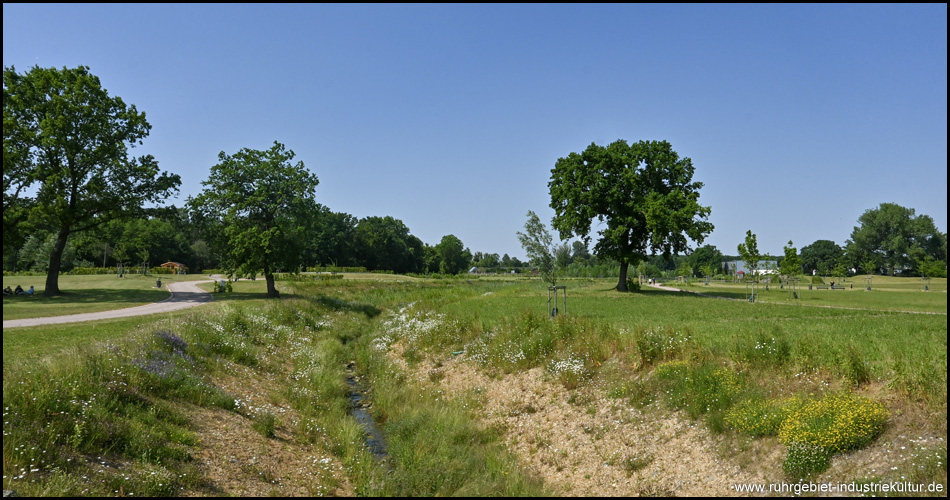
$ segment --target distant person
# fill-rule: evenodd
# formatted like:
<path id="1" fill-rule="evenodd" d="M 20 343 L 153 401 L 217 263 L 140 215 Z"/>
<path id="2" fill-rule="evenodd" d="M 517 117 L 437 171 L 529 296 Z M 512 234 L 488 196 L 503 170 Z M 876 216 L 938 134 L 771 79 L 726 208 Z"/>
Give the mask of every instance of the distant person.
<path id="1" fill-rule="evenodd" d="M 20 285 L 17 285 L 14 291 L 14 292 L 15 295 L 19 295 L 24 294 L 24 291 Z"/>
<path id="2" fill-rule="evenodd" d="M 13 291 L 10 286 L 6 286 L 3 291 L 3 295 L 13 295 L 14 292 Z"/>
<path id="3" fill-rule="evenodd" d="M 26 295 L 30 295 L 34 294 L 34 286 L 31 285 L 29 289 L 25 292 Z"/>

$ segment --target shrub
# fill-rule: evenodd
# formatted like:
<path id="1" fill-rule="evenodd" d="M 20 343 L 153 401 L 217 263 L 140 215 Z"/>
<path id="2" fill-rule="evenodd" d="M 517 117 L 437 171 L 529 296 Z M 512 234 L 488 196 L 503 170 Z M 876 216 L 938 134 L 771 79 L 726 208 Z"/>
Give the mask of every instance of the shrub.
<path id="1" fill-rule="evenodd" d="M 779 427 L 784 419 L 784 416 L 775 402 L 756 398 L 744 401 L 729 409 L 725 415 L 725 422 L 727 426 L 741 432 L 757 437 L 777 434 Z"/>
<path id="2" fill-rule="evenodd" d="M 796 473 L 815 471 L 820 472 L 827 468 L 827 461 L 814 458 L 824 452 L 829 458 L 832 454 L 863 448 L 882 432 L 889 416 L 888 410 L 880 403 L 871 399 L 847 394 L 839 394 L 808 402 L 789 415 L 782 424 L 778 433 L 779 441 L 789 447 L 789 459 L 794 463 L 788 466 Z M 802 467 L 818 467 L 806 470 Z"/>
<path id="3" fill-rule="evenodd" d="M 788 446 L 793 443 L 802 442 L 822 447 L 833 453 L 837 453 L 861 448 L 867 444 L 882 431 L 889 416 L 888 410 L 880 403 L 867 398 L 845 394 L 830 396 L 804 404 L 784 422 L 779 432 L 779 440 Z"/>
<path id="4" fill-rule="evenodd" d="M 736 430 L 756 437 L 777 435 L 782 424 L 790 415 L 802 407 L 808 401 L 798 396 L 781 400 L 770 400 L 758 398 L 751 398 L 737 404 L 726 411 L 725 422 L 727 426 Z"/>

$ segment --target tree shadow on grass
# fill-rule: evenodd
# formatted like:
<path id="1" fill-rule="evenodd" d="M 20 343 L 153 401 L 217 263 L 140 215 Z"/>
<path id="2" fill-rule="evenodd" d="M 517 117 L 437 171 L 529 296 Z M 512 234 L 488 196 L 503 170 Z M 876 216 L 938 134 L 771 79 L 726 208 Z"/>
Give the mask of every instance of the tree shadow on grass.
<path id="1" fill-rule="evenodd" d="M 22 296 L 4 297 L 4 299 L 19 300 L 19 299 L 30 300 L 39 305 L 48 304 L 59 306 L 73 304 L 88 304 L 105 302 L 119 304 L 127 304 L 155 302 L 163 300 L 169 296 L 168 292 L 159 290 L 107 289 L 90 288 L 79 290 L 61 290 L 61 295 L 50 297 L 45 296 L 41 291 L 29 296 Z"/>
<path id="2" fill-rule="evenodd" d="M 383 312 L 371 304 L 347 301 L 342 299 L 321 295 L 310 299 L 323 306 L 336 311 L 341 311 L 362 313 L 368 318 L 374 318 Z"/>

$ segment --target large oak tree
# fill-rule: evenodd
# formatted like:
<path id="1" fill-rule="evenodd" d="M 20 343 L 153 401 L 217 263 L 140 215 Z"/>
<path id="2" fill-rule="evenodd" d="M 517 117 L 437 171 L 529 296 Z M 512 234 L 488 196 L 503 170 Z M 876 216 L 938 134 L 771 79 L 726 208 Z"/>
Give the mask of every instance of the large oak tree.
<path id="1" fill-rule="evenodd" d="M 201 184 L 205 187 L 202 193 L 188 201 L 190 207 L 199 217 L 215 221 L 217 226 L 215 243 L 225 257 L 225 266 L 233 276 L 254 278 L 260 272 L 265 277 L 268 297 L 279 297 L 275 284 L 274 273 L 281 269 L 294 271 L 300 263 L 307 235 L 305 230 L 308 218 L 317 211 L 314 191 L 319 182 L 316 176 L 307 170 L 302 162 L 290 163 L 296 154 L 275 140 L 273 147 L 265 151 L 243 148 L 232 156 L 220 151 L 218 164 L 211 167 L 210 177 Z"/>
<path id="2" fill-rule="evenodd" d="M 3 69 L 4 152 L 4 245 L 22 240 L 18 233 L 29 227 L 50 231 L 55 234 L 46 281 L 45 296 L 61 295 L 58 283 L 63 253 L 72 234 L 90 230 L 117 218 L 140 216 L 145 213 L 147 204 L 159 204 L 178 191 L 180 177 L 160 171 L 156 160 L 150 154 L 130 159 L 128 149 L 142 142 L 152 128 L 142 113 L 116 96 L 111 96 L 86 66 L 68 69 L 34 67 L 21 75 L 11 66 Z"/>
<path id="3" fill-rule="evenodd" d="M 553 224 L 564 240 L 573 235 L 581 238 L 588 244 L 594 220 L 606 226 L 597 232 L 600 236 L 594 249 L 597 255 L 613 258 L 621 263 L 618 290 L 625 291 L 628 266 L 637 264 L 648 257 L 648 253 L 668 255 L 688 251 L 690 239 L 700 244 L 713 229 L 713 225 L 706 220 L 711 212 L 710 208 L 699 204 L 699 190 L 704 184 L 692 180 L 695 169 L 690 158 L 679 156 L 667 141 L 642 141 L 631 144 L 619 139 L 605 147 L 593 143 L 580 153 L 572 153 L 556 161 L 549 184 L 551 205 L 556 214 Z"/>

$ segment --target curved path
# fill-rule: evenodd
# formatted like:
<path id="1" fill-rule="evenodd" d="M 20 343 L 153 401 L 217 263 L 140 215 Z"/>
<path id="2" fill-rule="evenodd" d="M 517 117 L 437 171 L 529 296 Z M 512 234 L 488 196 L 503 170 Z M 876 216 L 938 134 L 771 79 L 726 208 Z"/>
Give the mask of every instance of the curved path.
<path id="1" fill-rule="evenodd" d="M 122 309 L 104 311 L 61 316 L 6 320 L 2 322 L 3 329 L 15 327 L 20 327 L 78 322 L 169 312 L 192 307 L 209 302 L 212 298 L 212 294 L 201 289 L 196 284 L 201 283 L 211 282 L 215 280 L 206 280 L 202 281 L 170 282 L 166 286 L 172 296 L 160 302 Z"/>

